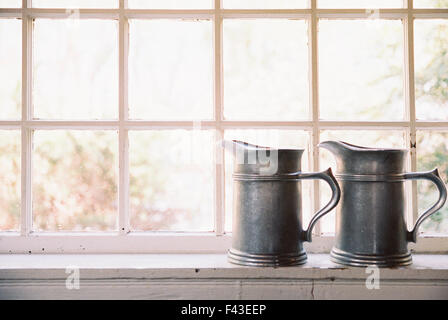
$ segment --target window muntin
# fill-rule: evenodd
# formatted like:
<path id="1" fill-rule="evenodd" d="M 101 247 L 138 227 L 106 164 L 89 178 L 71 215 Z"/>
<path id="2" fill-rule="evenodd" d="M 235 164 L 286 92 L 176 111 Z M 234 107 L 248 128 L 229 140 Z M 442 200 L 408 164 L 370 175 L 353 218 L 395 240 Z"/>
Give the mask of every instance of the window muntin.
<path id="1" fill-rule="evenodd" d="M 182 129 L 192 130 L 196 127 L 204 126 L 209 130 L 216 130 L 216 140 L 220 141 L 226 131 L 234 129 L 255 129 L 268 130 L 273 129 L 306 131 L 310 138 L 309 156 L 310 162 L 310 169 L 319 167 L 316 145 L 321 139 L 319 135 L 322 130 L 392 130 L 405 132 L 405 143 L 408 148 L 415 145 L 416 133 L 420 131 L 444 131 L 448 126 L 444 120 L 433 122 L 415 119 L 414 91 L 408 80 L 414 78 L 414 60 L 411 54 L 414 35 L 413 29 L 407 28 L 409 24 L 407 17 L 423 18 L 429 20 L 445 18 L 445 12 L 440 10 L 423 11 L 418 9 L 382 9 L 380 15 L 349 8 L 336 10 L 320 9 L 313 0 L 310 9 L 286 10 L 228 10 L 156 11 L 152 10 L 100 9 L 74 11 L 80 14 L 81 20 L 97 19 L 115 21 L 118 25 L 118 54 L 117 64 L 119 72 L 118 82 L 119 106 L 118 119 L 107 120 L 101 119 L 66 119 L 62 121 L 55 119 L 40 120 L 33 119 L 32 112 L 32 80 L 33 70 L 24 69 L 22 87 L 23 105 L 22 120 L 18 121 L 0 120 L 0 128 L 21 130 L 22 180 L 22 212 L 20 226 L 23 241 L 12 242 L 15 251 L 27 241 L 34 241 L 30 220 L 32 220 L 32 210 L 29 204 L 32 192 L 29 166 L 33 161 L 28 148 L 33 145 L 33 133 L 46 129 L 70 130 L 76 128 L 92 131 L 101 130 L 119 131 L 118 138 L 119 151 L 118 232 L 124 236 L 129 230 L 127 224 L 130 220 L 129 207 L 126 199 L 128 188 L 126 181 L 129 174 L 127 130 L 177 130 Z M 403 58 L 405 62 L 404 91 L 405 112 L 402 120 L 387 121 L 379 120 L 354 122 L 345 120 L 319 119 L 319 96 L 318 66 L 314 64 L 317 60 L 320 49 L 317 24 L 325 19 L 345 20 L 350 19 L 371 19 L 402 20 L 404 24 L 403 33 L 406 39 L 403 44 Z M 128 21 L 134 19 L 150 20 L 158 18 L 176 20 L 183 18 L 189 19 L 210 20 L 213 24 L 214 118 L 206 121 L 146 120 L 134 120 L 128 116 L 128 43 Z M 222 54 L 224 47 L 222 42 L 223 38 L 221 26 L 224 22 L 235 18 L 270 19 L 293 19 L 307 22 L 308 58 L 310 62 L 309 77 L 310 120 L 290 119 L 283 121 L 269 119 L 256 121 L 232 119 L 224 119 L 223 91 L 225 83 L 221 67 L 226 64 Z M 33 49 L 29 45 L 33 37 L 34 29 L 29 27 L 32 19 L 64 18 L 68 11 L 42 9 L 37 10 L 29 9 L 25 12 L 20 9 L 1 12 L 1 19 L 14 17 L 20 19 L 24 17 L 22 35 L 23 67 L 32 66 Z M 160 237 L 156 235 L 154 239 L 159 239 L 156 250 L 178 250 L 179 246 L 186 250 L 205 248 L 216 245 L 223 250 L 228 237 L 216 237 L 211 241 L 205 243 L 200 235 L 186 233 L 179 242 L 180 237 L 168 234 L 161 245 Z M 224 231 L 224 171 L 220 164 L 219 147 L 214 154 L 214 179 L 215 234 L 222 235 Z M 104 239 L 121 239 L 130 246 L 136 238 L 141 243 L 146 243 L 149 238 L 129 237 L 117 238 L 118 233 L 114 232 L 105 234 Z M 79 239 L 89 239 L 83 236 L 74 238 L 62 235 L 55 238 L 69 247 Z M 314 187 L 312 200 L 314 209 L 319 207 L 319 189 Z M 316 236 L 310 248 L 321 243 L 318 236 L 321 231 L 318 224 L 315 229 Z M 434 240 L 438 249 L 443 249 L 443 238 L 428 239 L 423 242 Z M 411 153 L 411 167 L 417 165 L 416 153 Z M 417 201 L 413 202 L 413 219 L 418 211 Z M 417 193 L 416 187 L 412 192 L 415 200 Z M 140 246 L 137 250 L 144 250 L 145 246 Z M 121 6 L 127 1 L 119 1 Z M 96 241 L 103 241 L 101 236 Z M 149 236 L 154 233 L 144 233 Z M 149 248 L 155 248 L 154 243 Z M 104 246 L 97 250 L 104 250 Z"/>

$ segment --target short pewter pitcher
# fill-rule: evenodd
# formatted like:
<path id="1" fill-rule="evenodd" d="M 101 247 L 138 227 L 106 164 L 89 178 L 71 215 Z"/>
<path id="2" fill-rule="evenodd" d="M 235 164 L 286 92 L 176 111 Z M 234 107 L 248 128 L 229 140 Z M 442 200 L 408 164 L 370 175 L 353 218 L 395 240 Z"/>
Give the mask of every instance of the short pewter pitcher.
<path id="1" fill-rule="evenodd" d="M 447 196 L 446 188 L 440 177 L 437 169 L 427 172 L 405 173 L 405 162 L 408 150 L 400 149 L 379 149 L 362 147 L 338 141 L 327 141 L 319 144 L 320 147 L 327 149 L 335 156 L 337 164 L 336 176 L 342 191 L 342 197 L 336 212 L 336 228 L 335 243 L 331 253 L 331 259 L 335 262 L 346 265 L 357 266 L 364 266 L 375 265 L 379 267 L 406 266 L 412 263 L 411 254 L 407 247 L 408 242 L 416 242 L 419 226 L 424 220 L 444 206 Z M 416 179 L 426 179 L 432 181 L 438 188 L 440 195 L 436 203 L 419 217 L 412 231 L 408 231 L 405 219 L 405 198 L 404 181 Z"/>
<path id="2" fill-rule="evenodd" d="M 301 173 L 301 159 L 304 149 L 276 149 L 249 144 L 239 141 L 224 141 L 225 148 L 229 151 L 233 151 L 234 161 L 233 184 L 233 218 L 232 247 L 228 253 L 229 261 L 236 264 L 252 266 L 276 266 L 297 265 L 305 263 L 307 258 L 303 246 L 303 241 L 311 241 L 312 230 L 317 220 L 333 209 L 337 204 L 340 198 L 340 189 L 330 169 L 315 173 Z M 306 230 L 302 230 L 301 185 L 301 179 L 321 179 L 327 182 L 331 187 L 333 194 L 329 203 L 315 214 Z"/>

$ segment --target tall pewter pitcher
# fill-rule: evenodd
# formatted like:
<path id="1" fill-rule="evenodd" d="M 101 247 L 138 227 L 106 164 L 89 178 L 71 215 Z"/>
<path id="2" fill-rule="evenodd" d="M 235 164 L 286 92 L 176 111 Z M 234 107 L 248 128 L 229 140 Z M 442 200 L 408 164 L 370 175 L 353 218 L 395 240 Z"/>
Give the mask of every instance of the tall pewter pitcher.
<path id="1" fill-rule="evenodd" d="M 322 172 L 312 173 L 301 173 L 301 157 L 304 149 L 275 149 L 248 144 L 240 141 L 225 141 L 226 150 L 233 152 L 234 160 L 233 187 L 233 217 L 232 246 L 228 254 L 229 261 L 236 264 L 254 266 L 275 266 L 298 265 L 306 262 L 306 254 L 303 247 L 303 241 L 311 241 L 313 227 L 317 220 L 333 209 L 338 203 L 340 196 L 340 189 L 330 169 Z M 306 230 L 302 229 L 301 179 L 322 179 L 329 184 L 333 192 L 333 196 L 329 203 L 315 214 Z"/>
<path id="2" fill-rule="evenodd" d="M 380 149 L 361 147 L 338 141 L 327 141 L 319 144 L 320 147 L 327 149 L 335 156 L 337 164 L 336 176 L 342 191 L 341 200 L 336 212 L 336 228 L 335 243 L 331 253 L 331 259 L 337 263 L 354 266 L 361 266 L 376 265 L 380 267 L 404 266 L 412 263 L 411 254 L 407 247 L 408 242 L 416 242 L 419 226 L 424 220 L 444 206 L 447 196 L 446 188 L 440 177 L 437 169 L 427 172 L 405 173 L 405 162 L 408 150 L 400 149 Z M 408 231 L 405 219 L 405 198 L 404 181 L 416 179 L 426 179 L 432 181 L 438 188 L 440 195 L 436 203 L 419 217 L 412 230 Z"/>

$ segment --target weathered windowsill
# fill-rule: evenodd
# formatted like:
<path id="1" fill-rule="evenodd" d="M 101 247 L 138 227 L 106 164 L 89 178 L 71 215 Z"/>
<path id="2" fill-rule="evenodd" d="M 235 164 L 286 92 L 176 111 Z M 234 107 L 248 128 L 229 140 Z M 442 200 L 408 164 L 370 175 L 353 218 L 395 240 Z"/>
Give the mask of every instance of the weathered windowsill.
<path id="1" fill-rule="evenodd" d="M 229 277 L 254 278 L 274 278 L 278 277 L 309 278 L 332 275 L 340 277 L 347 275 L 352 277 L 358 275 L 365 279 L 365 268 L 347 267 L 331 262 L 328 254 L 308 254 L 308 262 L 301 266 L 273 268 L 259 268 L 240 266 L 229 263 L 225 254 L 27 254 L 0 254 L 0 278 L 5 280 L 5 276 L 26 275 L 32 278 L 50 271 L 54 272 L 61 270 L 65 273 L 65 269 L 69 267 L 78 267 L 86 275 L 99 275 L 106 278 L 110 275 L 116 277 L 118 273 L 123 276 L 147 277 L 151 278 L 159 276 L 171 276 L 175 278 L 197 278 L 208 277 L 225 278 Z M 412 266 L 397 268 L 382 268 L 381 272 L 384 276 L 398 278 L 425 278 L 429 275 L 438 276 L 444 275 L 448 281 L 448 254 L 414 254 Z"/>
<path id="2" fill-rule="evenodd" d="M 437 298 L 448 299 L 448 255 L 413 254 L 413 265 L 402 268 L 390 268 L 380 269 L 380 278 L 381 290 L 366 290 L 366 279 L 372 273 L 363 268 L 346 267 L 330 262 L 328 254 L 309 254 L 307 264 L 295 267 L 267 268 L 244 267 L 230 264 L 224 254 L 35 254 L 28 255 L 18 254 L 1 254 L 0 259 L 0 298 L 97 298 L 216 299 L 266 299 L 341 298 Z M 79 267 L 81 290 L 67 290 L 65 285 L 68 275 L 67 268 Z"/>

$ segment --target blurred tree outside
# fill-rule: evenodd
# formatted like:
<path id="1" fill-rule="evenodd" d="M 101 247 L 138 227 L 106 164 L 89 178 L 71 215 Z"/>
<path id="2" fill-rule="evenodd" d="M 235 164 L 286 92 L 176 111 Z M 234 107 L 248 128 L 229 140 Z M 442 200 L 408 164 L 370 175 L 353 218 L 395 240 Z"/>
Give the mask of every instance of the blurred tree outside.
<path id="1" fill-rule="evenodd" d="M 117 195 L 118 159 L 118 133 L 111 131 L 44 131 L 40 130 L 35 132 L 34 137 L 33 168 L 33 229 L 39 231 L 109 231 L 117 229 L 117 217 L 118 199 Z"/>
<path id="2" fill-rule="evenodd" d="M 15 120 L 20 119 L 21 113 L 21 21 L 16 19 L 0 19 L 0 119 L 5 120 Z M 0 231 L 20 231 L 21 192 L 21 179 L 20 175 L 21 165 L 21 135 L 19 130 L 0 130 Z"/>
<path id="3" fill-rule="evenodd" d="M 448 21 L 444 20 L 430 21 L 420 21 L 415 21 L 416 64 L 415 82 L 417 117 L 427 120 L 448 120 Z M 437 167 L 445 183 L 448 183 L 448 132 L 436 131 L 417 131 L 417 160 L 418 170 L 424 171 L 433 169 Z M 427 232 L 448 233 L 448 208 L 446 204 L 440 211 L 433 215 L 422 225 L 421 230 Z M 418 182 L 419 207 L 420 214 L 437 200 L 438 192 L 432 183 Z M 447 1 L 436 1 L 436 5 L 447 7 Z"/>
<path id="4" fill-rule="evenodd" d="M 20 231 L 21 193 L 21 179 L 20 175 L 21 169 L 21 159 L 20 155 L 21 151 L 20 144 L 20 131 L 13 130 L 9 131 L 0 131 L 0 231 Z"/>
<path id="5" fill-rule="evenodd" d="M 425 132 L 420 132 L 417 136 L 417 150 L 422 152 L 417 154 L 418 156 L 418 171 L 427 171 L 438 168 L 440 174 L 446 185 L 448 182 L 448 132 L 441 133 Z M 422 224 L 422 231 L 438 233 L 448 233 L 448 207 L 446 204 L 441 210 L 434 214 Z M 420 214 L 426 209 L 436 202 L 438 197 L 438 192 L 435 186 L 429 182 L 422 182 L 418 181 L 419 211 Z"/>
<path id="6" fill-rule="evenodd" d="M 131 229 L 141 231 L 212 231 L 214 218 L 214 189 L 213 144 L 214 132 L 207 130 L 196 131 L 188 130 L 153 130 L 149 131 L 129 131 L 130 193 L 130 207 Z"/>
<path id="7" fill-rule="evenodd" d="M 414 0 L 414 8 L 448 8 L 448 0 Z"/>

